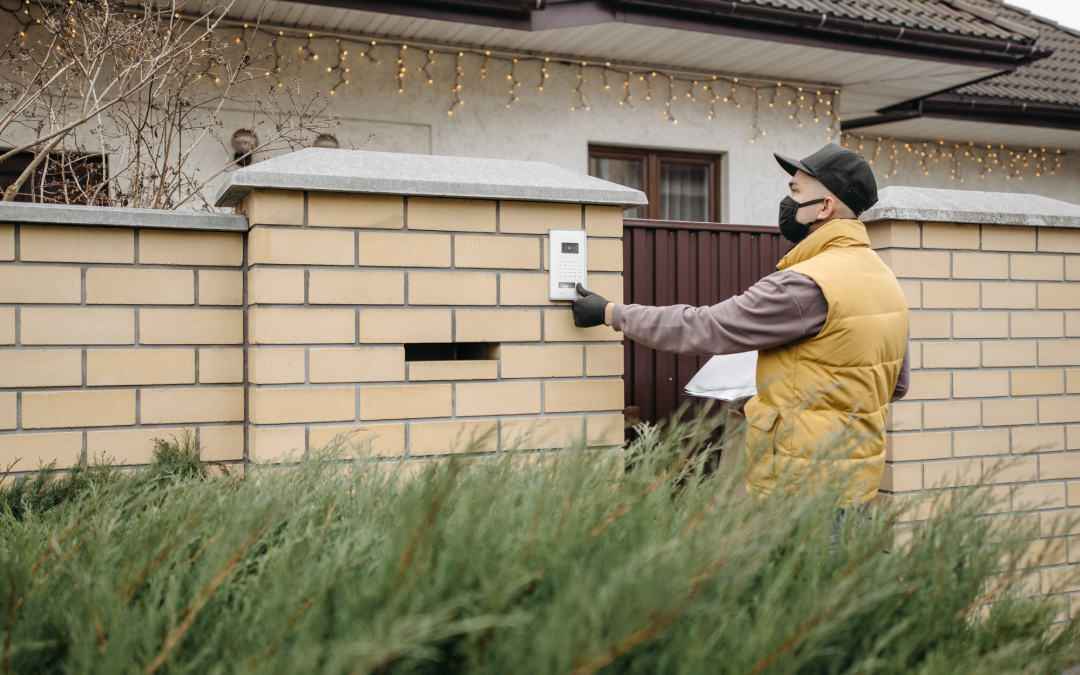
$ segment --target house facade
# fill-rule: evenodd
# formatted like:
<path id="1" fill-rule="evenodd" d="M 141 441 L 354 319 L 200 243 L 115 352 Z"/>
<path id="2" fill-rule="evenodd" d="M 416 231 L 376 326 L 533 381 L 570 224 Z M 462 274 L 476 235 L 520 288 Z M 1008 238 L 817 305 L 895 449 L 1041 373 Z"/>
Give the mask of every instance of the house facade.
<path id="1" fill-rule="evenodd" d="M 343 148 L 543 161 L 644 189 L 655 211 L 627 214 L 656 218 L 772 225 L 787 182 L 771 153 L 805 156 L 828 142 L 841 142 L 871 159 L 880 184 L 1038 194 L 1076 203 L 1080 166 L 1072 152 L 1080 149 L 1080 34 L 995 0 L 867 2 L 661 0 L 648 2 L 606 0 L 365 2 L 270 2 L 260 16 L 286 66 L 275 77 L 329 94 L 331 113 L 340 116 L 335 135 Z M 229 30 L 242 34 L 259 16 L 263 3 L 245 0 L 233 5 Z"/>
<path id="2" fill-rule="evenodd" d="M 785 175 L 771 158 L 773 152 L 803 157 L 829 142 L 841 142 L 871 159 L 880 184 L 1038 194 L 1076 203 L 1080 166 L 1073 153 L 1080 148 L 1080 34 L 995 0 L 877 0 L 854 5 L 836 0 L 363 0 L 356 2 L 239 0 L 230 5 L 216 32 L 239 60 L 248 44 L 267 51 L 268 77 L 248 88 L 254 97 L 269 88 L 328 99 L 327 114 L 336 117 L 335 141 L 341 148 L 547 162 L 645 190 L 653 207 L 628 216 L 770 225 L 785 191 Z M 223 135 L 274 122 L 228 105 L 220 117 Z M 224 143 L 202 145 L 195 160 L 210 166 L 226 162 L 232 150 Z M 6 33 L 24 28 L 17 13 L 0 14 Z M 226 178 L 221 175 L 206 192 L 211 195 Z M 190 12 L 210 11 L 206 2 Z"/>

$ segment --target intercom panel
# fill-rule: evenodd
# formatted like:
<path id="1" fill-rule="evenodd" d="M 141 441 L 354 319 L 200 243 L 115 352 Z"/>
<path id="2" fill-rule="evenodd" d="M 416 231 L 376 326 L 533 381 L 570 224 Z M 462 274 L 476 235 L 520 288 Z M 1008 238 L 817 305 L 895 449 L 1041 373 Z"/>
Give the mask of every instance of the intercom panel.
<path id="1" fill-rule="evenodd" d="M 559 230 L 551 229 L 549 233 L 549 258 L 550 262 L 549 281 L 549 300 L 573 301 L 578 297 L 575 286 L 579 283 L 587 289 L 587 239 L 585 230 Z"/>

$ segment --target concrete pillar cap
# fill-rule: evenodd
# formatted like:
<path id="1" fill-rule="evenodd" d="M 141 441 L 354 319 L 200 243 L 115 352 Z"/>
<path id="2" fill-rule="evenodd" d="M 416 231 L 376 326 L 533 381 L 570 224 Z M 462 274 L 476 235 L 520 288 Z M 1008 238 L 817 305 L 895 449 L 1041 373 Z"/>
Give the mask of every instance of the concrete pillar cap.
<path id="1" fill-rule="evenodd" d="M 1080 206 L 1038 195 L 1028 194 L 968 191 L 898 186 L 890 186 L 880 190 L 878 203 L 861 215 L 860 220 L 866 223 L 888 220 L 1066 228 L 1080 228 Z"/>
<path id="2" fill-rule="evenodd" d="M 274 189 L 465 198 L 581 203 L 633 207 L 648 204 L 644 192 L 543 162 L 312 148 L 307 148 L 233 171 L 217 194 L 216 205 L 220 207 L 235 206 L 254 189 Z"/>

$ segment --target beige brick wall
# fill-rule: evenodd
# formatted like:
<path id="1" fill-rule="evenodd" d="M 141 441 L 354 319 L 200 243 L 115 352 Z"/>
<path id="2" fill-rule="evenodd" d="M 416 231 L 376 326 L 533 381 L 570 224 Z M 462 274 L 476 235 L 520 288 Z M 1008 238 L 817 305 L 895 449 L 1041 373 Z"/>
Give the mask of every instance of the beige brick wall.
<path id="1" fill-rule="evenodd" d="M 1057 531 L 1058 541 L 1048 539 L 1066 516 L 1080 516 L 1080 273 L 1080 230 L 1027 227 L 889 221 L 867 225 L 872 244 L 902 283 L 911 310 L 912 382 L 908 396 L 891 407 L 886 469 L 881 491 L 888 497 L 989 480 L 1003 501 L 997 512 L 1028 514 L 1037 519 L 1043 539 L 1036 546 L 1057 546 L 1062 552 L 1042 573 L 1045 587 L 1068 561 L 1080 564 L 1080 531 Z M 1080 595 L 1070 599 L 1078 607 Z"/>
<path id="2" fill-rule="evenodd" d="M 61 469 L 106 455 L 120 465 L 136 467 L 150 462 L 154 437 L 167 438 L 189 430 L 201 440 L 204 460 L 236 463 L 244 460 L 244 235 L 240 233 L 17 224 L 0 225 L 6 243 L 0 256 L 0 465 L 20 473 L 54 461 Z"/>
<path id="3" fill-rule="evenodd" d="M 453 452 L 551 448 L 584 436 L 591 447 L 622 442 L 622 336 L 608 328 L 576 329 L 567 304 L 548 301 L 547 230 L 586 228 L 591 256 L 588 286 L 609 297 L 621 298 L 621 208 L 578 204 L 274 191 L 253 192 L 237 210 L 248 215 L 248 233 L 0 223 L 0 463 L 19 474 L 54 460 L 61 469 L 107 455 L 122 466 L 137 468 L 150 462 L 154 440 L 190 431 L 199 437 L 205 462 L 282 461 L 328 444 L 339 434 L 368 440 L 376 456 L 429 458 Z M 407 344 L 489 342 L 482 360 L 406 361 Z"/>
<path id="4" fill-rule="evenodd" d="M 622 442 L 622 336 L 609 329 L 580 330 L 572 326 L 568 304 L 548 301 L 547 230 L 585 228 L 589 236 L 589 286 L 610 297 L 621 297 L 621 208 L 574 204 L 293 192 L 253 193 L 239 209 L 249 216 L 248 263 L 248 378 L 250 390 L 249 453 L 253 460 L 278 461 L 327 445 L 340 432 L 358 439 L 376 436 L 370 447 L 379 456 L 428 458 L 468 450 L 490 452 L 517 446 L 532 450 L 553 447 L 584 435 L 593 447 Z M 497 345 L 485 360 L 406 362 L 406 344 L 481 342 Z"/>

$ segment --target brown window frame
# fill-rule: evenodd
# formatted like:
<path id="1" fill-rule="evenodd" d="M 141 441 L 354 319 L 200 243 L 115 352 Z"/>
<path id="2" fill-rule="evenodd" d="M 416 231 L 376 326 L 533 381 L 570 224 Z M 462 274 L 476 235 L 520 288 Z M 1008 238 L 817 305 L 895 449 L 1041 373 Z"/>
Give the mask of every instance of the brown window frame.
<path id="1" fill-rule="evenodd" d="M 642 161 L 644 191 L 650 202 L 644 208 L 644 219 L 660 220 L 661 215 L 660 192 L 660 163 L 666 161 L 711 166 L 710 192 L 709 197 L 710 210 L 708 222 L 721 222 L 720 180 L 721 156 L 717 154 L 685 152 L 590 144 L 588 153 L 590 159 L 595 158 L 638 160 Z"/>

